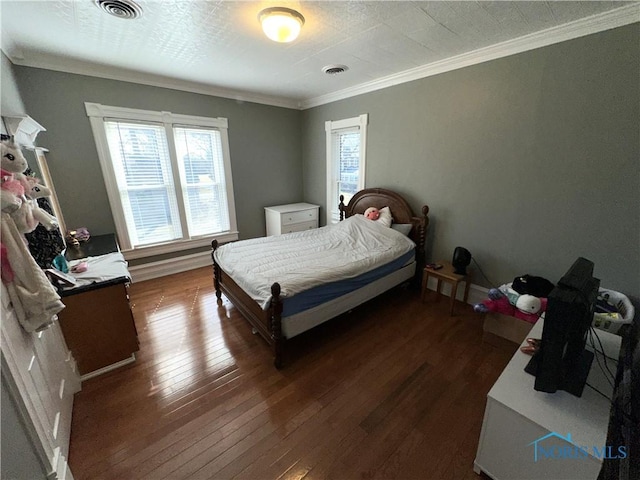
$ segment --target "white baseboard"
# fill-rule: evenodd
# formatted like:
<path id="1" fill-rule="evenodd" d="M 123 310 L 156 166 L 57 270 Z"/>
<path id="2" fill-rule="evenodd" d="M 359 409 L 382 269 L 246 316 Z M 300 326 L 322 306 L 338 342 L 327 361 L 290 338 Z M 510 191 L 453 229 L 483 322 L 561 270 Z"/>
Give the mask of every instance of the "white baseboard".
<path id="1" fill-rule="evenodd" d="M 207 266 L 212 266 L 211 254 L 210 250 L 198 253 L 182 256 L 160 261 L 143 264 L 135 266 L 129 267 L 129 270 L 133 283 L 143 281 Z"/>
<path id="2" fill-rule="evenodd" d="M 474 305 L 487 298 L 488 293 L 488 289 L 484 287 L 471 283 L 467 300 L 468 304 Z M 451 289 L 452 285 L 449 283 L 442 282 L 441 294 L 448 296 L 451 296 Z M 430 276 L 427 286 L 430 290 L 436 291 L 437 287 L 437 279 Z M 462 301 L 464 296 L 464 285 L 458 287 L 456 298 L 457 300 Z"/>
<path id="3" fill-rule="evenodd" d="M 81 382 L 87 380 L 116 369 L 128 364 L 135 362 L 136 358 L 133 352 L 130 357 L 115 363 L 83 375 L 80 378 Z"/>
<path id="4" fill-rule="evenodd" d="M 475 284 L 471 284 L 468 299 L 468 303 L 474 305 L 481 302 L 486 299 L 488 295 L 489 289 Z"/>

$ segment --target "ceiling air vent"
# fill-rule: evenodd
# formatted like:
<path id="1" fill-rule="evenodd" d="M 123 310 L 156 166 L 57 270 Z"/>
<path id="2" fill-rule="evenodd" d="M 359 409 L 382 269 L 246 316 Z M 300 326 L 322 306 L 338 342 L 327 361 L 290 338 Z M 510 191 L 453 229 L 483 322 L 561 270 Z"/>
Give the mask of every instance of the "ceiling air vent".
<path id="1" fill-rule="evenodd" d="M 325 74 L 332 75 L 336 75 L 344 72 L 348 70 L 348 67 L 345 65 L 339 65 L 335 64 L 337 65 L 328 65 L 322 68 L 322 70 Z"/>
<path id="2" fill-rule="evenodd" d="M 95 0 L 95 4 L 105 12 L 116 17 L 124 19 L 134 19 L 139 18 L 142 14 L 142 8 L 132 0 Z"/>

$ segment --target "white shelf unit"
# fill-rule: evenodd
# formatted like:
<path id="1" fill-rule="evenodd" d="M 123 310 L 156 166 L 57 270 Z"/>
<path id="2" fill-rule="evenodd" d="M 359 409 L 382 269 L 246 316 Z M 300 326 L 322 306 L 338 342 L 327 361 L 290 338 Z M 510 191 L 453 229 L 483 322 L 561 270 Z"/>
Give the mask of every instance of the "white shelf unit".
<path id="1" fill-rule="evenodd" d="M 558 391 L 553 394 L 535 391 L 533 387 L 535 378 L 523 370 L 531 357 L 518 350 L 488 394 L 482 430 L 474 466 L 475 473 L 483 472 L 494 480 L 530 480 L 549 479 L 580 480 L 597 479 L 603 460 L 594 455 L 594 447 L 601 451 L 605 447 L 611 402 L 587 385 L 581 397 L 576 397 L 564 391 Z M 598 330 L 597 333 L 607 357 L 608 366 L 615 372 L 622 337 Z M 599 353 L 599 362 L 594 358 L 587 382 L 610 398 L 613 390 L 600 367 L 605 361 Z M 537 440 L 548 450 L 559 451 L 563 448 L 575 449 L 583 446 L 588 455 L 581 455 L 576 458 L 536 458 Z M 528 337 L 541 338 L 544 320 L 540 319 L 532 329 Z M 589 350 L 594 350 L 587 344 Z"/>

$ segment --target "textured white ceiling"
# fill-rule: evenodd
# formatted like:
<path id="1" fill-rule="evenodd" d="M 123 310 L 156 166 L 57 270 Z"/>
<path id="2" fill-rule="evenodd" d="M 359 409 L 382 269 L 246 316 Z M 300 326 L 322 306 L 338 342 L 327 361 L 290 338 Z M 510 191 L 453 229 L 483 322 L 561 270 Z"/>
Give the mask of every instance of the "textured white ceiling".
<path id="1" fill-rule="evenodd" d="M 457 56 L 638 2 L 546 1 L 351 1 L 275 2 L 180 0 L 137 0 L 144 13 L 138 20 L 119 19 L 106 14 L 90 0 L 1 1 L 2 49 L 13 63 L 170 86 L 199 85 L 202 92 L 211 87 L 212 92 L 243 92 L 300 103 Z M 261 31 L 256 15 L 263 8 L 276 5 L 296 8 L 306 19 L 300 38 L 291 44 L 278 44 L 267 39 Z M 350 67 L 346 73 L 332 76 L 322 73 L 322 66 L 341 63 Z"/>

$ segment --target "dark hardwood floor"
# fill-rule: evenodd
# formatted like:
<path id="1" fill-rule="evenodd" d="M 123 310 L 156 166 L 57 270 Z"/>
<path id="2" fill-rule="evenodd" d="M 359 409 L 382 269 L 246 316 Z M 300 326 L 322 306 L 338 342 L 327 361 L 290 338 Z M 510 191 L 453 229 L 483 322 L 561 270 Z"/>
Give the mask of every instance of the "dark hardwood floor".
<path id="1" fill-rule="evenodd" d="M 417 291 L 401 287 L 290 341 L 285 368 L 279 371 L 273 367 L 270 349 L 226 299 L 220 307 L 216 301 L 209 267 L 132 285 L 131 298 L 141 346 L 135 363 L 87 381 L 75 398 L 69 463 L 75 479 L 308 479 L 478 479 L 472 469 L 484 411 L 486 394 L 518 347 L 495 337 L 483 337 L 482 318 L 468 306 L 458 304 L 456 317 L 448 317 L 448 301 L 433 302 L 433 295 L 422 305 Z"/>

